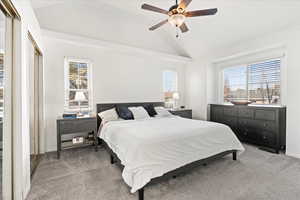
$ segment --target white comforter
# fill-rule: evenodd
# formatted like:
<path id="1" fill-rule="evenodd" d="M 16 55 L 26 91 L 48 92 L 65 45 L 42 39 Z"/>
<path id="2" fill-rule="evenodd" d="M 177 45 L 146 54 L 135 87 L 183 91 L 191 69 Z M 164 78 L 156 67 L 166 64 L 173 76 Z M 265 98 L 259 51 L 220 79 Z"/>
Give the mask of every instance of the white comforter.
<path id="1" fill-rule="evenodd" d="M 216 123 L 204 121 L 186 119 L 179 117 L 169 117 L 165 118 L 153 118 L 145 120 L 136 120 L 114 121 L 104 124 L 101 130 L 100 136 L 118 156 L 124 166 L 122 176 L 124 180 L 131 188 L 132 194 L 147 184 L 153 178 L 161 176 L 166 173 L 173 170 L 195 161 L 209 157 L 228 150 L 236 150 L 243 151 L 244 148 L 232 131 L 228 126 Z"/>

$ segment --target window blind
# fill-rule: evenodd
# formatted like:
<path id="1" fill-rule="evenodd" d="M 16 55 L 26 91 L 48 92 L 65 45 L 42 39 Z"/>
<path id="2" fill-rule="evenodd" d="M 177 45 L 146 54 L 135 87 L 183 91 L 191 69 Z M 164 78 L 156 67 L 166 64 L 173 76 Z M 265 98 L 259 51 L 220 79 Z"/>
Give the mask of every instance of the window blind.
<path id="1" fill-rule="evenodd" d="M 173 92 L 177 91 L 177 72 L 175 71 L 167 70 L 163 72 L 163 86 L 164 92 Z"/>
<path id="2" fill-rule="evenodd" d="M 281 59 L 280 58 L 249 64 L 244 66 L 234 67 L 228 68 L 224 70 L 224 101 L 229 102 L 233 100 L 248 100 L 258 104 L 276 104 L 280 103 L 280 98 L 281 66 Z"/>

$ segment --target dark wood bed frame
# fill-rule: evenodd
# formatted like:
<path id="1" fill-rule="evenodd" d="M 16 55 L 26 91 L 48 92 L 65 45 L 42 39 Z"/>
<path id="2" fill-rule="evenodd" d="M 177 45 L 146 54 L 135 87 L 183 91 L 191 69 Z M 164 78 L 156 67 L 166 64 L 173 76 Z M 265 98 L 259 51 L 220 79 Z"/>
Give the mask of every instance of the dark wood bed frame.
<path id="1" fill-rule="evenodd" d="M 168 172 L 162 176 L 151 179 L 151 181 L 142 188 L 138 190 L 138 199 L 140 200 L 144 200 L 144 188 L 149 185 L 152 184 L 160 182 L 164 180 L 167 180 L 171 178 L 175 178 L 177 176 L 188 172 L 192 169 L 201 165 L 206 165 L 207 163 L 217 159 L 219 159 L 229 154 L 232 154 L 233 158 L 233 160 L 237 160 L 237 150 L 229 150 L 231 151 L 226 151 L 210 157 L 193 162 L 177 169 L 172 171 Z M 97 113 L 113 108 L 117 105 L 121 105 L 130 107 L 131 106 L 142 106 L 148 104 L 152 104 L 155 106 L 164 106 L 164 102 L 143 102 L 141 103 L 111 103 L 97 104 Z M 120 160 L 118 157 L 110 148 L 105 142 L 106 141 L 101 141 L 101 142 L 105 147 L 110 155 L 110 160 L 111 164 L 115 163 L 119 165 L 121 169 L 122 171 L 124 167 L 123 165 L 122 165 Z M 101 123 L 101 119 L 97 114 L 97 125 L 98 129 Z"/>

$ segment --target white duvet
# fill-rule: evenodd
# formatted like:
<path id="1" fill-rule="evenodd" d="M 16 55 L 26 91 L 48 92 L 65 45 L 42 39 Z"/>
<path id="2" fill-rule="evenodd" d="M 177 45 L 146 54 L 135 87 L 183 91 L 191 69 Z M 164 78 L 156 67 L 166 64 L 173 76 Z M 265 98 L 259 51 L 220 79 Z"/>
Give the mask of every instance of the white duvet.
<path id="1" fill-rule="evenodd" d="M 124 180 L 131 188 L 132 194 L 147 184 L 153 178 L 161 176 L 166 173 L 173 170 L 195 161 L 209 157 L 228 150 L 234 150 L 243 151 L 244 148 L 233 132 L 228 126 L 217 123 L 197 120 L 192 120 L 173 116 L 175 117 L 156 118 L 152 118 L 145 120 L 135 120 L 113 121 L 104 124 L 101 130 L 100 136 L 118 156 L 124 166 L 122 176 Z"/>

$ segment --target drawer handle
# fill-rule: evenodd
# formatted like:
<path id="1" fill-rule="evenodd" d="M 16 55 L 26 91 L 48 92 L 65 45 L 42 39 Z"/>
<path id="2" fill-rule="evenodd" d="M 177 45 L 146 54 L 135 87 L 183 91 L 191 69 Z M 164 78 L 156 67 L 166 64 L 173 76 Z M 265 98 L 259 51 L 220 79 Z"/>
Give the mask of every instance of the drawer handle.
<path id="1" fill-rule="evenodd" d="M 266 140 L 268 138 L 265 136 L 263 136 L 263 139 Z"/>

